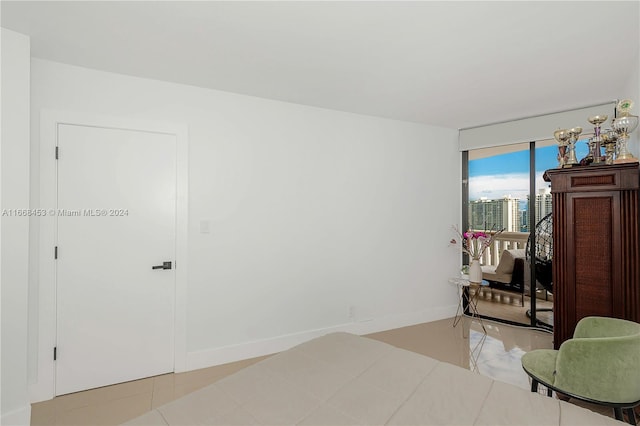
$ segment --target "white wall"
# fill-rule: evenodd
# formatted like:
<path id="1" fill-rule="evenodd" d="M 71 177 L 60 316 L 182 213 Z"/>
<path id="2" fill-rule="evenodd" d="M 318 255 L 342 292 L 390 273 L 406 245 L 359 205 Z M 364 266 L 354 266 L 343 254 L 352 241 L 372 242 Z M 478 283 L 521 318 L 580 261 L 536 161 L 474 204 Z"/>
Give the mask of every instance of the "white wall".
<path id="1" fill-rule="evenodd" d="M 637 53 L 636 51 L 636 59 L 634 62 L 634 67 L 629 70 L 630 74 L 629 79 L 626 84 L 622 94 L 618 97 L 621 99 L 630 99 L 634 101 L 634 107 L 631 111 L 631 114 L 640 116 L 640 47 Z M 629 149 L 635 157 L 640 157 L 640 126 L 630 135 L 629 144 Z M 640 11 L 639 13 L 638 19 L 640 23 Z"/>
<path id="2" fill-rule="evenodd" d="M 455 130 L 388 120 L 107 73 L 32 59 L 32 202 L 38 201 L 39 115 L 42 108 L 187 124 L 189 131 L 189 272 L 187 314 L 187 368 L 196 368 L 280 349 L 299 340 L 337 328 L 362 333 L 452 316 L 457 302 L 454 290 L 446 279 L 457 272 L 459 254 L 447 246 L 451 236 L 450 226 L 460 220 L 460 161 Z M 38 244 L 32 244 L 33 285 L 37 288 Z M 210 224 L 210 233 L 199 233 L 202 220 Z M 32 241 L 37 241 L 38 225 L 32 224 Z M 37 348 L 32 352 L 45 356 L 47 348 Z M 33 294 L 30 307 L 37 307 L 37 294 Z M 31 318 L 32 334 L 39 333 Z"/>
<path id="3" fill-rule="evenodd" d="M 27 216 L 13 216 L 13 209 L 27 209 L 29 205 L 29 90 L 30 68 L 30 43 L 28 37 L 2 28 L 1 33 L 1 139 L 1 205 L 2 211 L 8 214 L 1 217 L 1 367 L 1 425 L 26 424 L 30 424 L 30 405 L 27 382 L 27 334 L 29 222 Z"/>

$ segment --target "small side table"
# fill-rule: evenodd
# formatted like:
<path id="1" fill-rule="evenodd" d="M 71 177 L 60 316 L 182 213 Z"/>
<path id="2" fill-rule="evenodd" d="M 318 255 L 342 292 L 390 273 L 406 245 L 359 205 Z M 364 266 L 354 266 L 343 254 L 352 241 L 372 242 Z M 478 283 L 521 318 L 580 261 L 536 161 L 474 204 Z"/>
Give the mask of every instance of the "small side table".
<path id="1" fill-rule="evenodd" d="M 454 320 L 453 327 L 456 327 L 460 320 L 466 316 L 465 305 L 466 304 L 468 308 L 468 316 L 470 316 L 473 321 L 474 317 L 480 324 L 486 336 L 486 329 L 477 308 L 478 299 L 481 287 L 488 286 L 488 282 L 483 280 L 481 283 L 471 283 L 468 279 L 455 277 L 457 278 L 450 278 L 449 282 L 457 286 L 459 294 L 459 301 L 457 311 Z M 463 329 L 463 337 L 469 337 L 464 335 L 464 327 Z M 471 290 L 475 290 L 472 295 Z"/>

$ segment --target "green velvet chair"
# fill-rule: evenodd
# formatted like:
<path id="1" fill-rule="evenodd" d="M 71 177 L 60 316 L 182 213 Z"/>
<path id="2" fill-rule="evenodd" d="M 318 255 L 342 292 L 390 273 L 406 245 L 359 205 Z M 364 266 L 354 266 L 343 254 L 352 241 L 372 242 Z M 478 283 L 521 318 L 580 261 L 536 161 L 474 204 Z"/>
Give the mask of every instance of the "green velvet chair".
<path id="1" fill-rule="evenodd" d="M 613 407 L 616 420 L 623 420 L 623 409 L 627 414 L 629 424 L 636 424 L 633 407 L 640 405 L 640 324 L 622 319 L 592 316 L 583 318 L 577 324 L 572 338 L 562 343 L 559 350 L 534 350 L 527 353 L 522 357 L 522 367 L 531 378 L 531 392 L 537 392 L 539 383 L 547 387 L 547 395 L 551 396 L 553 391 L 583 401 Z"/>

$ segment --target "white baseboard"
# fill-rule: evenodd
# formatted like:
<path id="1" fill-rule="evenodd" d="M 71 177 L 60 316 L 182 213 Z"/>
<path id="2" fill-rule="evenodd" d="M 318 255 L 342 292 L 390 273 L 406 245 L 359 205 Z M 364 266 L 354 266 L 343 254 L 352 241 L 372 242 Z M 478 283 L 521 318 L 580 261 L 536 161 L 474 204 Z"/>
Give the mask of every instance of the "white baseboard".
<path id="1" fill-rule="evenodd" d="M 15 410 L 8 413 L 3 413 L 0 419 L 0 425 L 5 426 L 29 426 L 31 418 L 31 407 L 32 406 L 28 405 Z"/>
<path id="2" fill-rule="evenodd" d="M 458 305 L 441 307 L 420 311 L 387 316 L 379 318 L 348 323 L 326 328 L 313 330 L 261 340 L 207 350 L 186 353 L 186 371 L 195 370 L 275 353 L 283 351 L 309 340 L 333 332 L 347 332 L 359 335 L 368 334 L 453 317 Z"/>
<path id="3" fill-rule="evenodd" d="M 368 334 L 425 323 L 452 317 L 456 314 L 457 305 L 450 305 L 452 306 L 441 307 L 420 311 L 391 315 L 380 318 L 357 322 L 353 324 L 354 328 L 348 332 L 360 335 Z"/>

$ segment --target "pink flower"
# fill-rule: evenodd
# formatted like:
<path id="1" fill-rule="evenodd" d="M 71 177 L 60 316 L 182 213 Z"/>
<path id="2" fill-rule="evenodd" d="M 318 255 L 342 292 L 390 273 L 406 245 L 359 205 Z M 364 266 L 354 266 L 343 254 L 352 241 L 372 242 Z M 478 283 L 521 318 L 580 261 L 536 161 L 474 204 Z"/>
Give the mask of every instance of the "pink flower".
<path id="1" fill-rule="evenodd" d="M 453 228 L 461 241 L 459 246 L 461 250 L 473 259 L 478 260 L 481 258 L 487 248 L 491 247 L 496 237 L 505 230 L 504 229 L 496 230 L 492 229 L 489 233 L 481 231 L 476 231 L 468 230 L 462 234 L 455 226 Z M 455 238 L 450 240 L 450 244 L 458 246 L 458 242 Z"/>

